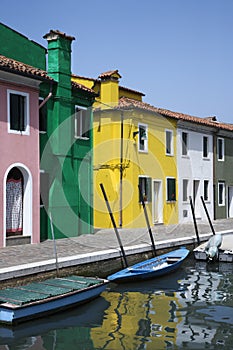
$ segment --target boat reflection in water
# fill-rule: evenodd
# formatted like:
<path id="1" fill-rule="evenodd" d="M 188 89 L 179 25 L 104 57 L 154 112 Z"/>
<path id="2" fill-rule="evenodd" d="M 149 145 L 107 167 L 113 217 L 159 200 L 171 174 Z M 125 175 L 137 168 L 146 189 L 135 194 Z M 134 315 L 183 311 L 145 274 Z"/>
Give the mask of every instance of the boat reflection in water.
<path id="1" fill-rule="evenodd" d="M 76 307 L 72 310 L 56 314 L 36 320 L 30 321 L 14 326 L 9 326 L 5 327 L 1 325 L 0 330 L 0 350 L 8 350 L 15 349 L 20 350 L 29 349 L 33 350 L 78 349 L 95 349 L 90 334 L 92 328 L 101 326 L 104 316 L 104 310 L 108 308 L 109 304 L 101 295 L 98 299 L 91 301 L 86 305 Z"/>
<path id="2" fill-rule="evenodd" d="M 80 349 L 84 350 L 101 349 L 111 350 L 174 349 L 201 349 L 228 350 L 233 348 L 233 265 L 225 263 L 209 265 L 204 262 L 198 262 L 192 259 L 188 259 L 176 273 L 146 282 L 118 285 L 111 284 L 110 289 L 102 293 L 100 298 L 91 302 L 87 305 L 77 308 L 70 312 L 33 322 L 23 324 L 19 327 L 7 329 L 0 328 L 0 344 L 8 344 L 7 348 L 0 345 L 0 350 L 7 349 L 62 350 L 66 349 L 73 350 Z"/>

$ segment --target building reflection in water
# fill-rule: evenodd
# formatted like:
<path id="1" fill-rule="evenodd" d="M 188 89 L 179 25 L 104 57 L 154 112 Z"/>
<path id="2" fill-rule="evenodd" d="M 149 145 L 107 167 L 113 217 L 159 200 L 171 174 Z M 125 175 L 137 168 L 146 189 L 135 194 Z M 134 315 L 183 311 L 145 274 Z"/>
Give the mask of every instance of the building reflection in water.
<path id="1" fill-rule="evenodd" d="M 212 344 L 217 349 L 221 346 L 231 346 L 233 330 L 233 307 L 232 293 L 233 289 L 233 266 L 214 265 L 208 266 L 202 263 L 197 263 L 194 268 L 187 268 L 187 274 L 179 280 L 179 288 L 158 289 L 156 284 L 156 280 L 144 283 L 143 288 L 136 287 L 131 284 L 126 287 L 119 287 L 103 295 L 110 304 L 106 312 L 102 326 L 91 330 L 91 335 L 97 349 L 125 349 L 129 350 L 142 349 L 162 349 L 189 348 L 191 343 L 194 349 L 200 349 L 209 348 Z M 161 279 L 165 287 L 171 284 L 171 276 Z"/>

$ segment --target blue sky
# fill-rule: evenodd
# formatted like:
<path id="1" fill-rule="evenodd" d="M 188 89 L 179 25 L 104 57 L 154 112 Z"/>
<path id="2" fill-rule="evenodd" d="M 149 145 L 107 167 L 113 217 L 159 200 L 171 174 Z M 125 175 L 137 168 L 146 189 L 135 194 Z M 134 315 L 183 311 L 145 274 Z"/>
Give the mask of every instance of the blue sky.
<path id="1" fill-rule="evenodd" d="M 72 65 L 73 73 L 89 77 L 97 78 L 99 74 L 107 70 L 118 69 L 122 77 L 120 84 L 145 93 L 144 101 L 158 107 L 201 117 L 216 115 L 219 121 L 233 123 L 233 0 L 146 0 L 142 1 L 128 0 L 88 0 L 84 1 L 76 0 L 59 1 L 55 0 L 45 1 L 14 0 L 10 2 L 3 0 L 1 4 L 0 21 L 46 47 L 47 43 L 42 37 L 51 29 L 57 29 L 75 37 L 72 48 L 73 52 Z"/>

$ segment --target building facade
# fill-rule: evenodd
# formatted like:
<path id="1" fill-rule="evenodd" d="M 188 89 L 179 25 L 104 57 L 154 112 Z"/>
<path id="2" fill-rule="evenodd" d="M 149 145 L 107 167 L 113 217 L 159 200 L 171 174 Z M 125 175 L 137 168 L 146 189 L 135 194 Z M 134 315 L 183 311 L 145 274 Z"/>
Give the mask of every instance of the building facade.
<path id="1" fill-rule="evenodd" d="M 146 226 L 142 202 L 140 198 L 139 190 L 140 186 L 146 206 L 150 224 L 176 224 L 178 220 L 176 148 L 176 131 L 175 122 L 159 114 L 156 108 L 142 101 L 143 94 L 137 91 L 123 87 L 119 85 L 120 74 L 116 71 L 110 71 L 101 74 L 98 78 L 93 80 L 73 75 L 73 80 L 93 88 L 98 94 L 95 104 L 93 130 L 94 138 L 94 228 L 111 227 L 111 223 L 100 187 L 100 182 L 104 185 L 117 225 L 124 228 L 141 227 Z"/>
<path id="2" fill-rule="evenodd" d="M 0 172 L 0 209 L 1 213 L 0 228 L 0 247 L 14 244 L 31 243 L 38 243 L 40 239 L 40 180 L 39 176 L 40 170 L 39 143 L 39 107 L 38 103 L 41 83 L 50 84 L 52 80 L 44 70 L 32 66 L 33 61 L 29 57 L 40 53 L 38 61 L 41 68 L 46 59 L 40 61 L 40 57 L 45 56 L 45 49 L 32 42 L 25 37 L 0 23 L 1 52 L 0 59 L 0 112 L 1 116 L 0 125 L 1 161 Z M 29 50 L 33 54 L 26 58 L 27 64 L 24 63 L 22 47 L 25 42 L 25 59 Z M 17 58 L 23 61 L 18 61 Z"/>

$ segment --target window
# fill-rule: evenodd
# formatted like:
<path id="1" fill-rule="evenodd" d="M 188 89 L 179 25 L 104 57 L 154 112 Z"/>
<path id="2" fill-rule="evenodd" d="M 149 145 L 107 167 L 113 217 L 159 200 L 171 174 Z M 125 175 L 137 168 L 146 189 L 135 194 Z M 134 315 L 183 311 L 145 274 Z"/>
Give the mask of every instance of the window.
<path id="1" fill-rule="evenodd" d="M 203 136 L 203 158 L 208 158 L 209 149 L 209 145 L 208 138 L 207 136 Z"/>
<path id="2" fill-rule="evenodd" d="M 76 106 L 75 109 L 75 136 L 76 138 L 89 139 L 90 137 L 90 109 L 88 109 L 84 107 Z"/>
<path id="3" fill-rule="evenodd" d="M 217 148 L 218 160 L 220 161 L 224 161 L 224 139 L 222 138 L 218 138 L 217 141 Z"/>
<path id="4" fill-rule="evenodd" d="M 218 205 L 220 206 L 224 206 L 225 204 L 225 183 L 223 182 L 219 182 L 218 185 Z"/>
<path id="5" fill-rule="evenodd" d="M 143 196 L 144 202 L 151 202 L 151 178 L 149 177 L 140 176 L 139 179 L 139 186 L 141 190 L 142 196 Z M 143 202 L 141 200 L 140 191 L 139 192 L 139 202 Z"/>
<path id="6" fill-rule="evenodd" d="M 29 134 L 29 95 L 28 93 L 18 92 L 13 90 L 9 90 L 7 91 L 8 101 L 8 132 L 12 133 Z"/>
<path id="7" fill-rule="evenodd" d="M 204 180 L 204 201 L 208 201 L 209 199 L 209 181 L 208 180 Z"/>
<path id="8" fill-rule="evenodd" d="M 176 201 L 176 179 L 174 178 L 167 178 L 167 201 Z"/>
<path id="9" fill-rule="evenodd" d="M 139 131 L 138 144 L 139 151 L 146 152 L 148 151 L 148 126 L 144 124 L 138 124 Z"/>
<path id="10" fill-rule="evenodd" d="M 188 133 L 184 132 L 182 132 L 182 154 L 183 156 L 187 156 L 188 152 Z"/>
<path id="11" fill-rule="evenodd" d="M 44 207 L 47 209 L 48 209 L 48 205 L 49 201 L 48 202 L 49 190 L 49 174 L 44 171 L 45 170 L 40 170 L 40 207 Z"/>
<path id="12" fill-rule="evenodd" d="M 187 179 L 183 179 L 183 201 L 186 202 L 188 201 L 188 181 Z"/>
<path id="13" fill-rule="evenodd" d="M 173 132 L 170 130 L 166 130 L 166 154 L 169 155 L 173 155 Z"/>
<path id="14" fill-rule="evenodd" d="M 47 131 L 47 105 L 46 103 L 40 108 L 39 109 L 39 131 L 42 133 L 46 133 Z M 39 98 L 39 106 L 43 101 L 44 100 L 43 98 Z"/>

